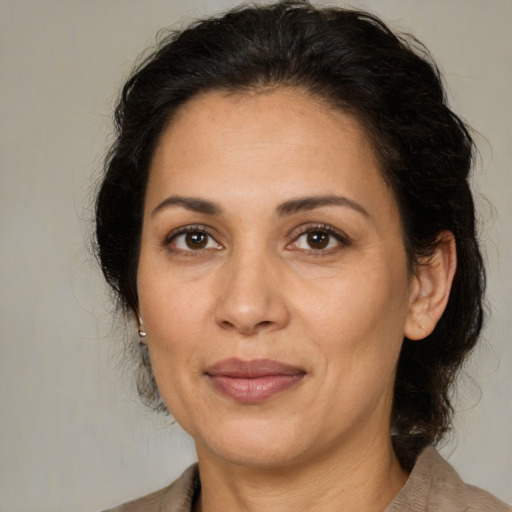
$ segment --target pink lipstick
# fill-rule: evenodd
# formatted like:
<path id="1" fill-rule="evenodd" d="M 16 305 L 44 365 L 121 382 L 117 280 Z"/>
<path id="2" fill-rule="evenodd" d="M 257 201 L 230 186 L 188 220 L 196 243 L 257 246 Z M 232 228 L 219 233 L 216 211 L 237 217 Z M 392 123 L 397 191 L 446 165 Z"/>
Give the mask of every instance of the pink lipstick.
<path id="1" fill-rule="evenodd" d="M 222 394 L 236 401 L 249 404 L 262 402 L 296 385 L 306 374 L 304 370 L 290 365 L 267 359 L 260 359 L 245 361 L 233 358 L 221 361 L 207 368 L 205 372 L 215 389 Z"/>

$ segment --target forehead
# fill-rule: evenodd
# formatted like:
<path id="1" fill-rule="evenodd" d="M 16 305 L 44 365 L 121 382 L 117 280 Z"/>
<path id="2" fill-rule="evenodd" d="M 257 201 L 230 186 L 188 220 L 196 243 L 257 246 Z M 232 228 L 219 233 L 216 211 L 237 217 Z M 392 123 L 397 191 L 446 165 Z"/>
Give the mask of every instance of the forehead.
<path id="1" fill-rule="evenodd" d="M 165 193 L 188 194 L 193 190 L 195 195 L 222 195 L 225 199 L 235 188 L 247 198 L 270 200 L 272 191 L 278 200 L 285 200 L 292 196 L 300 196 L 313 190 L 317 194 L 330 194 L 334 192 L 360 196 L 371 192 L 371 202 L 390 201 L 390 192 L 383 179 L 374 150 L 361 123 L 353 116 L 331 106 L 297 89 L 275 89 L 252 93 L 228 93 L 224 91 L 209 92 L 196 96 L 180 108 L 160 137 L 153 156 L 148 187 L 148 201 Z"/>

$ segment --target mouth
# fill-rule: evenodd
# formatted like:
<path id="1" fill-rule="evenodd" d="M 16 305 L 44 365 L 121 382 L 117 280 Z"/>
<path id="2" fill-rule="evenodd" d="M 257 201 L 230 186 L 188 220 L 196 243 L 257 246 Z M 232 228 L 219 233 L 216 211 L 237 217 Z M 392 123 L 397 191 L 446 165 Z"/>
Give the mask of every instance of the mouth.
<path id="1" fill-rule="evenodd" d="M 276 361 L 265 359 L 259 359 L 247 361 L 236 359 L 228 359 L 219 362 L 207 368 L 205 374 L 209 379 L 215 390 L 221 394 L 238 402 L 248 404 L 253 404 L 265 401 L 295 386 L 305 377 L 306 373 L 303 369 Z"/>

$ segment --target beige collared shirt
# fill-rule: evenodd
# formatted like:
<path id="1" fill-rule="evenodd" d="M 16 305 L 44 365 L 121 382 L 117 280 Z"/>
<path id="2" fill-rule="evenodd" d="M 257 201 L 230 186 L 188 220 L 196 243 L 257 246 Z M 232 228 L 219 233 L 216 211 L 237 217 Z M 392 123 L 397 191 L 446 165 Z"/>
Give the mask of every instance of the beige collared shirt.
<path id="1" fill-rule="evenodd" d="M 462 481 L 455 471 L 438 453 L 433 447 L 428 447 L 420 455 L 405 485 L 384 512 L 512 512 L 512 508 L 482 489 L 466 484 Z M 149 495 L 104 512 L 191 512 L 192 500 L 200 485 L 197 465 L 192 465 L 177 480 L 167 487 Z"/>

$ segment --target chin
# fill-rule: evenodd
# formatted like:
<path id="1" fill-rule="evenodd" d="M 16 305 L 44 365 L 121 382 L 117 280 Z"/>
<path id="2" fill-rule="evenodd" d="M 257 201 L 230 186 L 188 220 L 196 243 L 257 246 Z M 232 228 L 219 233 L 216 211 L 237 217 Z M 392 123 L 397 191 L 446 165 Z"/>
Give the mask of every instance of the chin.
<path id="1" fill-rule="evenodd" d="M 215 455 L 226 462 L 233 465 L 263 469 L 282 469 L 296 464 L 299 457 L 291 447 L 289 451 L 284 446 L 279 446 L 277 452 L 274 446 L 247 446 L 246 444 L 241 446 L 219 447 Z"/>
<path id="2" fill-rule="evenodd" d="M 285 427 L 273 421 L 263 420 L 264 421 L 238 422 L 232 422 L 224 427 L 221 433 L 213 431 L 209 432 L 210 439 L 196 442 L 198 457 L 201 458 L 201 453 L 208 452 L 229 463 L 244 466 L 253 466 L 261 468 L 276 468 L 283 467 L 296 462 L 304 451 L 298 430 L 292 426 Z"/>

